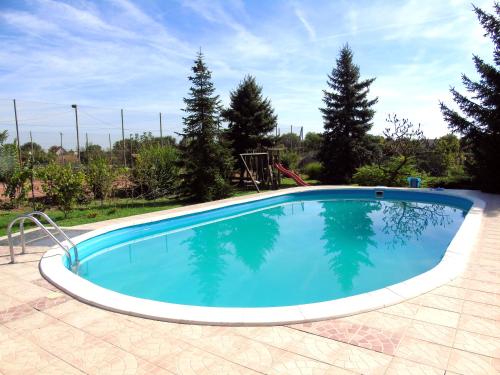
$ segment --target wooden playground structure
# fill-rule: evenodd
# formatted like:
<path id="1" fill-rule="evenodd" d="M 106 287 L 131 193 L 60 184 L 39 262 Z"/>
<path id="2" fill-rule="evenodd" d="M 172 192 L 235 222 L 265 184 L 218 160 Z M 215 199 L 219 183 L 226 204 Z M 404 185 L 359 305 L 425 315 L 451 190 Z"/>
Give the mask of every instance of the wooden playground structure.
<path id="1" fill-rule="evenodd" d="M 278 148 L 271 148 L 264 152 L 259 152 L 243 153 L 239 155 L 244 167 L 243 175 L 239 177 L 245 182 L 248 177 L 255 188 L 259 193 L 261 188 L 272 189 L 278 189 L 281 185 L 281 176 L 282 174 L 293 179 L 300 186 L 308 186 L 296 172 L 287 169 L 281 164 L 280 152 L 284 149 Z"/>

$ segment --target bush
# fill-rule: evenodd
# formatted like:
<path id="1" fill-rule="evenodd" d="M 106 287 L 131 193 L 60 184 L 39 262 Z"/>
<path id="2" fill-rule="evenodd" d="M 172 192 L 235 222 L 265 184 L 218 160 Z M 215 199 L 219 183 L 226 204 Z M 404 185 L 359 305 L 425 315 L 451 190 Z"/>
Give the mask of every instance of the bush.
<path id="1" fill-rule="evenodd" d="M 143 190 L 146 197 L 152 199 L 169 195 L 176 191 L 178 185 L 179 175 L 178 159 L 179 159 L 177 148 L 170 146 L 163 147 L 156 145 L 149 145 L 141 148 L 135 162 L 135 166 L 132 172 L 132 178 Z"/>
<path id="2" fill-rule="evenodd" d="M 25 186 L 30 174 L 30 170 L 20 166 L 16 149 L 14 144 L 0 145 L 0 181 L 5 187 L 4 195 L 8 197 L 11 205 L 17 205 L 17 203 L 25 198 L 25 192 L 26 194 Z"/>
<path id="3" fill-rule="evenodd" d="M 63 212 L 65 218 L 76 201 L 83 193 L 83 187 L 85 176 L 82 172 L 74 170 L 70 165 L 60 165 L 52 163 L 38 171 L 38 176 L 41 180 L 42 184 L 42 189 L 53 204 L 58 206 Z"/>
<path id="4" fill-rule="evenodd" d="M 284 167 L 292 170 L 296 170 L 298 166 L 299 156 L 296 152 L 292 151 L 286 151 L 281 154 L 281 161 Z"/>
<path id="5" fill-rule="evenodd" d="M 91 160 L 87 166 L 85 172 L 86 181 L 95 199 L 101 200 L 101 204 L 110 195 L 116 175 L 116 173 L 109 164 L 105 158 L 101 157 L 96 158 Z"/>
<path id="6" fill-rule="evenodd" d="M 417 170 L 413 163 L 409 162 L 401 166 L 402 161 L 400 157 L 394 157 L 382 165 L 366 165 L 358 168 L 353 176 L 353 182 L 360 185 L 369 186 L 375 186 L 379 185 L 384 186 L 396 186 L 403 187 L 408 185 L 407 178 L 411 176 L 417 177 L 421 177 L 424 182 L 426 179 L 426 174 Z"/>
<path id="7" fill-rule="evenodd" d="M 307 164 L 306 164 L 304 168 L 304 172 L 309 178 L 310 179 L 319 180 L 321 176 L 323 168 L 321 163 L 319 162 L 311 162 Z"/>

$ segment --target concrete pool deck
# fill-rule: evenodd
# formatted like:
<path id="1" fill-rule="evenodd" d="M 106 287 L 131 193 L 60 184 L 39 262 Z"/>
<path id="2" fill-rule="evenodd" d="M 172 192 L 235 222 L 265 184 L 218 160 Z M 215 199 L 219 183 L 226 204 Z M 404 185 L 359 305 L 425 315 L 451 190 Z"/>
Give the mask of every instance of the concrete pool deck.
<path id="1" fill-rule="evenodd" d="M 75 373 L 136 374 L 354 374 L 500 374 L 500 196 L 470 192 L 486 202 L 480 236 L 463 274 L 447 284 L 420 296 L 393 306 L 343 318 L 283 326 L 265 327 L 216 327 L 169 323 L 128 316 L 99 309 L 79 302 L 59 291 L 40 276 L 37 263 L 47 246 L 30 246 L 26 255 L 18 256 L 16 265 L 6 264 L 9 260 L 7 247 L 0 246 L 0 374 L 71 374 Z M 73 229 L 89 230 L 103 226 L 99 223 L 75 227 Z"/>

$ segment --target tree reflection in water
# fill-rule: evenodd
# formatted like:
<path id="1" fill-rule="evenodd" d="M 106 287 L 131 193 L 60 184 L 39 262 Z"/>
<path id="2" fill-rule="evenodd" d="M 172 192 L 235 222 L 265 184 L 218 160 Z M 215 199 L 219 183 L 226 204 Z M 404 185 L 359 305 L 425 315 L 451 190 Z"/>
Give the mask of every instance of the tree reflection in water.
<path id="1" fill-rule="evenodd" d="M 453 220 L 450 214 L 450 207 L 437 204 L 412 202 L 398 201 L 393 201 L 389 202 L 385 202 L 383 209 L 383 221 L 384 223 L 383 232 L 391 237 L 387 246 L 394 249 L 405 244 L 410 240 L 414 239 L 418 240 L 429 225 L 436 227 L 440 226 L 444 227 L 450 224 Z"/>
<path id="2" fill-rule="evenodd" d="M 228 225 L 223 221 L 212 225 L 205 225 L 194 228 L 192 236 L 183 243 L 187 243 L 190 253 L 189 259 L 193 270 L 192 273 L 199 279 L 199 291 L 203 298 L 203 302 L 208 305 L 212 305 L 218 294 L 218 287 L 223 277 L 226 266 L 226 262 L 223 257 L 230 253 L 224 241 L 225 237 L 229 231 Z"/>
<path id="3" fill-rule="evenodd" d="M 324 233 L 321 239 L 325 241 L 324 249 L 326 255 L 329 259 L 329 267 L 334 273 L 343 291 L 350 291 L 353 287 L 353 279 L 358 275 L 361 265 L 373 267 L 369 254 L 369 246 L 376 247 L 376 243 L 372 238 L 375 234 L 373 227 L 373 222 L 369 215 L 371 212 L 380 210 L 381 204 L 377 201 L 360 201 L 359 204 L 355 205 L 348 201 L 339 201 L 337 202 L 322 202 L 323 210 L 321 215 L 324 219 Z"/>
<path id="4" fill-rule="evenodd" d="M 194 228 L 192 236 L 185 241 L 190 251 L 190 264 L 194 269 L 193 273 L 199 280 L 200 293 L 203 297 L 203 301 L 209 305 L 217 298 L 220 282 L 224 277 L 226 265 L 225 256 L 231 255 L 241 260 L 251 271 L 258 271 L 266 259 L 267 254 L 272 251 L 280 232 L 278 218 L 284 215 L 284 207 L 280 206 L 251 214 Z"/>

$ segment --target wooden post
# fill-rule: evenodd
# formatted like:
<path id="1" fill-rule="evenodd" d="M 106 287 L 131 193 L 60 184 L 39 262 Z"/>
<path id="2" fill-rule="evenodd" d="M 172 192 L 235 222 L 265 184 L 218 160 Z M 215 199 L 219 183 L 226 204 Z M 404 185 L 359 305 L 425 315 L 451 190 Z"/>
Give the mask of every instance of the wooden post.
<path id="1" fill-rule="evenodd" d="M 125 167 L 127 166 L 126 157 L 126 146 L 125 141 L 124 124 L 124 120 L 123 109 L 121 109 L 121 122 L 122 138 L 123 158 L 123 162 Z"/>
<path id="2" fill-rule="evenodd" d="M 240 154 L 240 158 L 241 158 L 247 172 L 250 176 L 251 179 L 257 191 L 257 192 L 261 193 L 260 192 L 258 185 L 255 180 L 251 173 L 245 160 L 243 156 L 243 155 Z"/>
<path id="3" fill-rule="evenodd" d="M 77 142 L 76 147 L 77 145 L 77 157 L 79 163 L 80 161 L 80 154 L 79 135 L 79 129 L 78 112 L 78 108 L 76 104 L 73 104 L 72 107 L 75 111 L 75 115 L 76 133 L 76 138 Z"/>
<path id="4" fill-rule="evenodd" d="M 160 111 L 159 115 L 160 131 L 160 144 L 163 148 L 163 140 L 162 123 L 162 114 Z"/>
<path id="5" fill-rule="evenodd" d="M 14 111 L 15 118 L 16 134 L 17 148 L 19 165 L 22 166 L 22 162 L 20 145 L 19 126 L 18 121 L 17 110 L 16 99 L 13 99 Z"/>
<path id="6" fill-rule="evenodd" d="M 31 153 L 31 170 L 30 177 L 32 196 L 32 207 L 35 212 L 36 207 L 35 206 L 35 198 L 34 179 L 34 150 L 32 137 L 32 133 L 30 130 L 29 135 L 30 133 Z"/>

